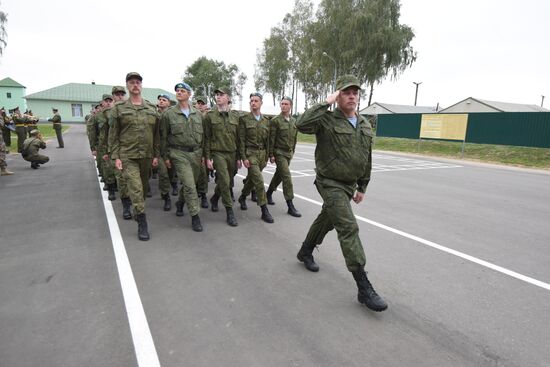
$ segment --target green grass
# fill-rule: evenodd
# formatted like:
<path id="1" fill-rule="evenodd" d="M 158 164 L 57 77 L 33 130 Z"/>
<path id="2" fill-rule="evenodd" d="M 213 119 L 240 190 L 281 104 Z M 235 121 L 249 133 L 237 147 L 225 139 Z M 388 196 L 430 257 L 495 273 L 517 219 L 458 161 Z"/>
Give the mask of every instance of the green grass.
<path id="1" fill-rule="evenodd" d="M 50 138 L 54 138 L 56 142 L 56 135 L 55 131 L 51 125 L 44 125 L 40 124 L 38 125 L 38 129 L 42 134 L 44 139 L 46 140 Z M 11 146 L 7 148 L 9 149 L 10 153 L 17 153 L 17 136 L 14 131 L 11 134 Z M 65 132 L 69 127 L 65 125 L 66 126 L 62 126 L 62 132 Z"/>
<path id="2" fill-rule="evenodd" d="M 394 151 L 458 159 L 463 159 L 509 165 L 542 169 L 550 169 L 550 149 L 497 145 L 478 144 L 466 143 L 464 150 L 464 156 L 461 157 L 462 142 L 456 142 L 429 140 L 423 140 L 420 142 L 416 139 L 390 138 L 382 137 L 375 137 L 374 150 Z M 315 135 L 306 135 L 298 133 L 298 142 L 315 143 Z"/>

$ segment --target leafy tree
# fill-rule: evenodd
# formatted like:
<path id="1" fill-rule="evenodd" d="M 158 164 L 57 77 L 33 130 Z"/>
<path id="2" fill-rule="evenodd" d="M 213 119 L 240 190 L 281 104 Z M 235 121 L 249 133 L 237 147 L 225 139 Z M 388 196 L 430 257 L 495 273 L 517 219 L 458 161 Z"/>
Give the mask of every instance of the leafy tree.
<path id="1" fill-rule="evenodd" d="M 3 53 L 3 51 L 7 44 L 6 37 L 7 39 L 7 34 L 6 30 L 5 25 L 7 22 L 7 16 L 8 14 L 0 10 L 0 57 Z"/>
<path id="2" fill-rule="evenodd" d="M 231 90 L 232 94 L 239 94 L 234 79 L 240 69 L 234 64 L 227 65 L 223 62 L 210 59 L 203 56 L 194 61 L 192 65 L 187 68 L 182 78 L 185 81 L 193 88 L 195 94 L 206 96 L 212 104 L 214 102 L 212 94 L 216 88 L 226 88 Z"/>

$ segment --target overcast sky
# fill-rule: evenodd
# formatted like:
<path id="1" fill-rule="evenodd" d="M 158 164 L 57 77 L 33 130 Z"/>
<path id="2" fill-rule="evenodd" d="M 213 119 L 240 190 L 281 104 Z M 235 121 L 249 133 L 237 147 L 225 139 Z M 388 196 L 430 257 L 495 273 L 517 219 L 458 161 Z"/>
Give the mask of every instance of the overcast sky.
<path id="1" fill-rule="evenodd" d="M 144 86 L 171 90 L 193 61 L 202 56 L 236 64 L 249 78 L 244 94 L 252 92 L 256 51 L 269 34 L 270 28 L 280 22 L 286 13 L 292 11 L 294 0 L 260 1 L 244 0 L 226 1 L 147 1 L 1 0 L 0 9 L 8 13 L 8 45 L 0 62 L 0 79 L 9 76 L 27 87 L 28 94 L 67 83 L 124 84 L 124 76 L 129 71 L 139 71 L 144 78 Z M 395 81 L 387 80 L 375 87 L 373 101 L 398 104 L 414 104 L 414 82 L 422 82 L 419 88 L 418 105 L 446 107 L 470 96 L 489 100 L 540 105 L 542 95 L 548 95 L 545 107 L 550 107 L 550 0 L 401 0 L 401 22 L 412 27 L 416 36 L 412 44 L 418 53 L 418 61 Z M 266 97 L 264 112 L 272 112 L 271 99 Z M 303 98 L 297 105 L 302 108 Z"/>

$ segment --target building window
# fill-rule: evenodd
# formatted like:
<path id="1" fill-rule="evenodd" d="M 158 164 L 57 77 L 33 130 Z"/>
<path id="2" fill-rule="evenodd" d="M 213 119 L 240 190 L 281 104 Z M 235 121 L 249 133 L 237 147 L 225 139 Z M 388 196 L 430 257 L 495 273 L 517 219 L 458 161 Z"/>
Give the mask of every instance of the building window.
<path id="1" fill-rule="evenodd" d="M 71 104 L 72 114 L 73 117 L 83 117 L 82 106 L 82 104 Z"/>
<path id="2" fill-rule="evenodd" d="M 10 92 L 7 92 L 7 98 L 10 99 L 11 99 L 12 96 Z"/>

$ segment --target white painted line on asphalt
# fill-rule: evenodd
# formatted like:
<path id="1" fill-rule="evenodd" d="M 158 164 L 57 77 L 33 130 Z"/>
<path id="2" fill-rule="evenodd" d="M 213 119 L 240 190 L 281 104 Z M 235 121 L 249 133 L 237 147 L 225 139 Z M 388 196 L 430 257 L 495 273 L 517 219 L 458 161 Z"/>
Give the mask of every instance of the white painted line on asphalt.
<path id="1" fill-rule="evenodd" d="M 357 215 L 354 216 L 361 221 L 412 240 L 422 244 L 444 252 L 461 258 L 490 269 L 512 277 L 525 282 L 542 288 L 550 291 L 550 284 L 538 280 L 513 271 L 489 262 L 461 252 L 438 244 L 436 243 L 385 225 Z M 294 196 L 301 199 L 319 206 L 323 206 L 323 203 L 295 193 Z M 269 184 L 263 184 L 268 188 Z M 239 175 L 238 176 L 245 178 L 245 176 Z M 280 188 L 276 191 L 282 191 Z"/>
<path id="2" fill-rule="evenodd" d="M 100 179 L 98 176 L 99 187 L 102 197 L 109 228 L 121 286 L 135 351 L 138 364 L 141 367 L 161 367 L 154 343 L 140 297 L 117 221 L 111 202 L 109 201 L 107 192 L 102 190 Z"/>

